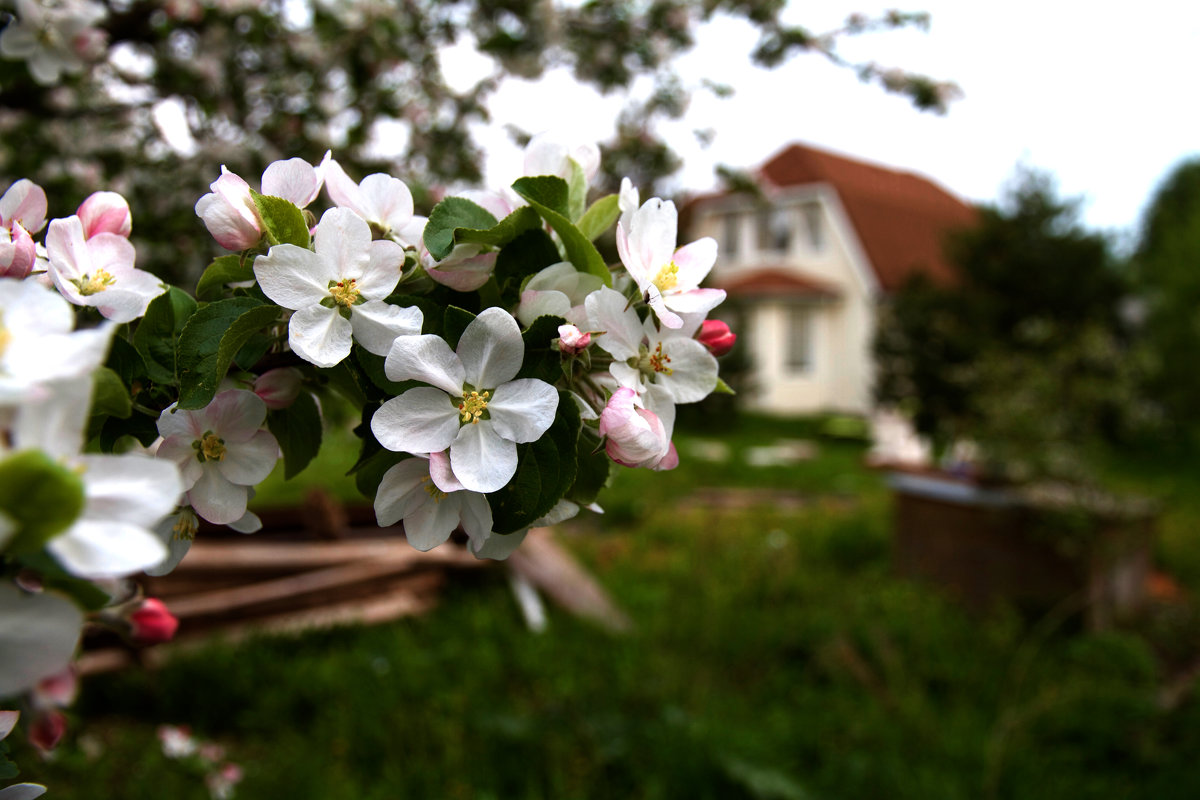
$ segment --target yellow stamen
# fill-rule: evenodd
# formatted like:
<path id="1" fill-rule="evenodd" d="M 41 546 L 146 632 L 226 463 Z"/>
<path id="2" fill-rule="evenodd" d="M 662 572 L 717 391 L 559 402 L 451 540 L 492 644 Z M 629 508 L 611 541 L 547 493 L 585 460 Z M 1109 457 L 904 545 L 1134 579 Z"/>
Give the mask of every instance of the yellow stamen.
<path id="1" fill-rule="evenodd" d="M 201 439 L 194 442 L 192 447 L 198 451 L 198 457 L 201 462 L 209 460 L 218 461 L 223 461 L 226 456 L 226 449 L 224 440 L 220 438 L 213 432 L 210 431 L 205 433 Z"/>
<path id="2" fill-rule="evenodd" d="M 362 297 L 356 286 L 356 279 L 350 278 L 339 281 L 330 281 L 328 289 L 331 297 L 336 304 L 348 308 L 358 303 Z"/>
<path id="3" fill-rule="evenodd" d="M 477 423 L 487 407 L 488 391 L 480 392 L 472 390 L 469 394 L 464 391 L 462 403 L 458 405 L 462 423 Z"/>
<path id="4" fill-rule="evenodd" d="M 659 342 L 654 353 L 648 355 L 648 360 L 649 366 L 655 373 L 664 373 L 668 375 L 673 374 L 673 369 L 665 365 L 671 362 L 670 357 L 664 354 L 662 350 L 663 344 Z"/>
<path id="5" fill-rule="evenodd" d="M 173 538 L 180 541 L 193 541 L 199 528 L 198 520 L 195 514 L 186 508 L 185 510 L 181 511 L 177 520 L 172 529 Z"/>
<path id="6" fill-rule="evenodd" d="M 678 274 L 679 268 L 673 260 L 666 265 L 662 267 L 652 282 L 661 292 L 665 292 L 675 287 L 678 283 Z"/>
<path id="7" fill-rule="evenodd" d="M 431 477 L 427 477 L 422 478 L 426 493 L 432 498 L 435 503 L 440 503 L 448 494 L 441 490 L 432 482 Z"/>
<path id="8" fill-rule="evenodd" d="M 105 270 L 101 269 L 95 272 L 94 275 L 85 274 L 80 278 L 72 281 L 78 288 L 82 296 L 90 296 L 104 291 L 116 281 L 115 277 Z"/>

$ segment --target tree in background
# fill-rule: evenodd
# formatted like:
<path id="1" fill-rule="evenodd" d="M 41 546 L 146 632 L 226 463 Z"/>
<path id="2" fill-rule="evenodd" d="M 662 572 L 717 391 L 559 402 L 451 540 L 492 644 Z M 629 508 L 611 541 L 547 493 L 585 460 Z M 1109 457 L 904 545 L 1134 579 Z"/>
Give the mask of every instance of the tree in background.
<path id="1" fill-rule="evenodd" d="M 1164 421 L 1172 433 L 1200 434 L 1200 371 L 1195 367 L 1200 349 L 1200 160 L 1191 160 L 1178 165 L 1164 180 L 1149 203 L 1144 217 L 1139 246 L 1134 257 L 1139 293 L 1144 303 L 1143 340 L 1150 358 L 1147 390 L 1162 410 Z"/>
<path id="2" fill-rule="evenodd" d="M 471 124 L 488 121 L 487 100 L 506 74 L 534 79 L 550 67 L 567 66 L 579 81 L 605 92 L 624 91 L 640 76 L 650 76 L 648 92 L 634 97 L 603 157 L 611 191 L 625 174 L 641 184 L 644 197 L 655 193 L 653 182 L 679 167 L 673 151 L 654 135 L 655 120 L 684 114 L 689 88 L 671 65 L 694 44 L 695 29 L 721 15 L 749 20 L 762 33 L 751 59 L 761 65 L 778 66 L 797 53 L 817 53 L 925 109 L 943 110 L 953 86 L 877 65 L 848 63 L 837 52 L 841 38 L 874 30 L 928 25 L 928 15 L 890 12 L 876 18 L 855 14 L 839 29 L 820 34 L 783 22 L 784 0 L 591 0 L 582 4 L 537 0 L 105 0 L 11 0 L 0 51 L 0 177 L 36 179 L 52 197 L 80 199 L 103 187 L 127 196 L 141 227 L 155 232 L 154 242 L 138 241 L 142 265 L 176 280 L 195 274 L 211 255 L 197 231 L 192 205 L 215 178 L 214 165 L 225 164 L 238 175 L 257 176 L 268 163 L 285 156 L 301 156 L 315 164 L 329 148 L 356 179 L 374 171 L 390 171 L 416 189 L 418 206 L 427 210 L 439 185 L 479 181 L 482 155 L 471 136 Z M 448 87 L 441 66 L 446 46 L 469 41 L 495 65 L 491 75 L 464 92 Z"/>
<path id="3" fill-rule="evenodd" d="M 1128 357 L 1128 335 L 1120 311 L 1129 283 L 1111 254 L 1107 240 L 1081 228 L 1075 202 L 1060 200 L 1047 176 L 1022 171 L 999 207 L 983 207 L 977 225 L 952 236 L 947 250 L 958 277 L 952 285 L 937 285 L 918 277 L 887 302 L 875 342 L 878 365 L 877 400 L 911 411 L 917 428 L 941 448 L 964 438 L 979 445 L 986 459 L 1010 477 L 1049 476 L 1085 480 L 1087 447 L 1117 434 L 1138 402 L 1134 388 L 1136 363 Z"/>

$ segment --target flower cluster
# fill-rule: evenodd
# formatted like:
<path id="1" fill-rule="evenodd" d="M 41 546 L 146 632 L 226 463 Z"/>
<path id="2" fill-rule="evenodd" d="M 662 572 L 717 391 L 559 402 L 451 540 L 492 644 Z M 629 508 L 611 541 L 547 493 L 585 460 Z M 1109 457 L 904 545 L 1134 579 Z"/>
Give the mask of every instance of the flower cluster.
<path id="1" fill-rule="evenodd" d="M 363 445 L 354 473 L 383 527 L 401 523 L 410 544 L 427 551 L 459 531 L 479 558 L 506 558 L 533 526 L 557 523 L 595 505 L 614 465 L 665 471 L 680 460 L 671 440 L 677 408 L 723 388 L 716 361 L 737 338 L 723 323 L 705 318 L 725 294 L 700 286 L 717 255 L 711 238 L 676 248 L 676 207 L 656 197 L 640 204 L 636 187 L 586 202 L 600 156 L 594 145 L 568 146 L 539 136 L 529 145 L 525 174 L 504 191 L 447 196 L 423 218 L 403 181 L 381 173 L 354 181 L 328 153 L 316 166 L 294 157 L 268 165 L 256 187 L 223 168 L 194 210 L 222 249 L 190 294 L 137 269 L 129 204 L 115 192 L 94 193 L 69 217 L 49 220 L 46 194 L 29 180 L 17 181 L 0 199 L 0 690 L 0 697 L 23 701 L 35 720 L 29 735 L 49 745 L 62 734 L 64 694 L 47 689 L 64 681 L 84 623 L 107 625 L 139 646 L 172 638 L 178 622 L 158 600 L 143 598 L 130 576 L 168 573 L 185 556 L 203 521 L 250 534 L 262 525 L 250 509 L 253 492 L 281 460 L 287 478 L 304 469 L 321 448 L 322 406 L 353 405 Z M 610 266 L 593 242 L 614 224 L 620 261 Z"/>

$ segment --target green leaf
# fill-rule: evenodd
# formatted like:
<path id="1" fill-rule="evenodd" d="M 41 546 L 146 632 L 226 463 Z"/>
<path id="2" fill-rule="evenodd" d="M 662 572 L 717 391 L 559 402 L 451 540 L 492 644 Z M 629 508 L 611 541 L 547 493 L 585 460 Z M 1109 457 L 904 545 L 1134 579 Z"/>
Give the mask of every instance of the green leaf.
<path id="1" fill-rule="evenodd" d="M 722 379 L 718 377 L 716 386 L 712 393 L 722 394 L 736 395 L 736 392 Z"/>
<path id="2" fill-rule="evenodd" d="M 587 178 L 581 166 L 573 159 L 568 160 L 570 175 L 568 181 L 568 218 L 573 221 L 577 221 L 583 216 L 586 205 L 588 186 Z"/>
<path id="3" fill-rule="evenodd" d="M 446 257 L 454 249 L 456 229 L 468 229 L 478 231 L 487 231 L 497 226 L 497 221 L 492 214 L 472 201 L 459 197 L 448 197 L 436 205 L 430 214 L 423 236 L 426 247 L 433 258 L 440 260 Z M 516 215 L 510 215 L 509 219 Z"/>
<path id="4" fill-rule="evenodd" d="M 560 352 L 552 347 L 552 341 L 558 337 L 558 327 L 566 323 L 565 318 L 549 315 L 545 315 L 537 318 L 531 326 L 522 335 L 526 353 L 517 378 L 534 378 L 554 384 L 561 373 L 562 357 Z"/>
<path id="5" fill-rule="evenodd" d="M 155 298 L 149 305 L 145 314 L 138 324 L 132 338 L 133 344 L 144 361 L 147 375 L 153 382 L 163 384 L 176 384 L 176 341 L 189 319 L 196 310 L 198 304 L 187 293 L 175 287 L 169 287 L 167 292 Z"/>
<path id="6" fill-rule="evenodd" d="M 394 397 L 419 384 L 415 381 L 395 382 L 387 378 L 385 370 L 385 357 L 370 353 L 360 346 L 355 346 L 354 351 L 355 359 L 370 382 L 387 397 Z"/>
<path id="7" fill-rule="evenodd" d="M 569 259 L 578 270 L 596 275 L 608 286 L 612 286 L 612 276 L 600 253 L 588 238 L 562 213 L 553 207 L 542 202 L 539 198 L 555 199 L 553 185 L 545 182 L 556 181 L 565 193 L 565 182 L 555 177 L 521 178 L 513 184 L 513 188 L 536 209 L 560 237 Z"/>
<path id="8" fill-rule="evenodd" d="M 487 496 L 493 515 L 493 529 L 496 533 L 507 534 L 527 527 L 550 511 L 576 480 L 576 448 L 581 422 L 577 406 L 567 393 L 560 391 L 558 408 L 554 422 L 543 436 L 535 442 L 518 445 L 518 467 L 513 479 L 506 487 Z"/>
<path id="9" fill-rule="evenodd" d="M 278 442 L 283 454 L 285 468 L 284 477 L 289 480 L 303 470 L 319 452 L 322 438 L 322 420 L 316 403 L 312 395 L 302 391 L 288 408 L 269 411 L 267 417 L 268 428 Z"/>
<path id="10" fill-rule="evenodd" d="M 542 228 L 527 231 L 516 238 L 502 249 L 497 257 L 493 277 L 501 288 L 502 305 L 515 306 L 519 299 L 520 288 L 525 278 L 534 274 L 545 268 L 561 261 L 561 256 L 552 238 Z"/>
<path id="11" fill-rule="evenodd" d="M 114 336 L 105 365 L 113 370 L 120 378 L 124 384 L 134 391 L 135 383 L 142 383 L 147 377 L 147 369 L 143 357 L 128 340 L 120 336 Z"/>
<path id="12" fill-rule="evenodd" d="M 468 325 L 475 319 L 476 315 L 457 306 L 447 306 L 444 315 L 442 336 L 452 349 L 456 349 L 460 338 Z"/>
<path id="13" fill-rule="evenodd" d="M 584 425 L 581 429 L 577 442 L 576 456 L 578 465 L 576 479 L 568 494 L 569 499 L 581 505 L 586 505 L 595 501 L 600 492 L 606 485 L 609 479 L 612 462 L 601 444 L 601 439 L 594 429 Z"/>
<path id="14" fill-rule="evenodd" d="M 50 539 L 64 530 L 73 523 L 83 509 L 85 496 L 83 482 L 76 472 L 40 451 L 26 450 L 11 455 L 0 462 L 0 511 L 16 523 L 18 530 L 8 547 L 13 553 L 37 552 Z"/>
<path id="15" fill-rule="evenodd" d="M 102 452 L 109 453 L 113 452 L 118 440 L 125 436 L 133 436 L 143 447 L 149 447 L 159 436 L 156 420 L 142 413 L 136 413 L 124 419 L 116 417 L 110 417 L 105 420 L 100 432 L 100 447 Z"/>
<path id="16" fill-rule="evenodd" d="M 251 196 L 265 227 L 269 245 L 290 244 L 308 249 L 310 242 L 310 234 L 302 210 L 289 201 L 278 197 L 263 195 L 251 189 Z"/>
<path id="17" fill-rule="evenodd" d="M 203 301 L 210 301 L 220 299 L 223 295 L 226 284 L 235 282 L 254 281 L 255 277 L 251 260 L 243 261 L 239 255 L 226 255 L 214 259 L 201 276 L 196 286 L 196 298 Z"/>
<path id="18" fill-rule="evenodd" d="M 453 234 L 453 243 L 473 243 L 501 247 L 526 231 L 541 227 L 541 218 L 535 210 L 528 206 L 522 206 L 491 228 L 482 230 L 463 227 L 455 228 Z"/>
<path id="19" fill-rule="evenodd" d="M 211 401 L 235 356 L 245 343 L 257 332 L 278 320 L 281 309 L 277 306 L 264 304 L 250 297 L 236 297 L 209 304 L 192 315 L 180 334 L 177 345 L 177 367 L 180 389 L 178 407 L 182 409 L 200 409 Z"/>
<path id="20" fill-rule="evenodd" d="M 570 189 L 567 182 L 558 176 L 537 176 L 535 177 L 523 177 L 513 183 L 512 188 L 522 197 L 532 204 L 539 205 L 564 218 L 570 218 Z"/>
<path id="21" fill-rule="evenodd" d="M 589 241 L 593 241 L 613 225 L 620 215 L 618 194 L 611 194 L 597 200 L 583 215 L 576 224 L 579 230 Z"/>
<path id="22" fill-rule="evenodd" d="M 115 371 L 107 367 L 101 367 L 93 373 L 93 386 L 91 415 L 106 415 L 124 419 L 129 417 L 132 412 L 132 402 L 129 392 L 121 378 Z"/>

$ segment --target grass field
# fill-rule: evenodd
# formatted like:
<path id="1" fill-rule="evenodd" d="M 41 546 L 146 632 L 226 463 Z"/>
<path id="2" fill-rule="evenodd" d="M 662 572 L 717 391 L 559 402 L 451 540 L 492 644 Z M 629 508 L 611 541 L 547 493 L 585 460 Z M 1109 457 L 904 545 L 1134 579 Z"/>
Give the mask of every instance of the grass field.
<path id="1" fill-rule="evenodd" d="M 196 652 L 151 675 L 136 671 L 88 680 L 74 714 L 74 730 L 51 763 L 18 749 L 25 778 L 48 782 L 54 798 L 144 800 L 209 796 L 199 778 L 159 752 L 155 731 L 159 723 L 183 724 L 221 744 L 246 772 L 236 796 L 254 798 L 389 800 L 393 798 L 1022 798 L 1191 798 L 1200 796 L 1200 703 L 1193 699 L 1168 712 L 1156 704 L 1163 671 L 1148 638 L 1134 631 L 1089 635 L 1051 627 L 1002 609 L 984 619 L 969 614 L 933 589 L 893 577 L 889 565 L 889 500 L 880 476 L 861 467 L 862 445 L 814 437 L 813 424 L 746 420 L 720 441 L 696 434 L 677 437 L 684 465 L 670 474 L 623 470 L 605 500 L 606 513 L 563 529 L 562 538 L 636 622 L 632 634 L 613 636 L 551 608 L 550 629 L 540 636 L 526 630 L 500 569 L 451 585 L 438 609 L 424 617 L 369 629 L 351 629 Z M 1160 560 L 1193 592 L 1200 590 L 1200 503 L 1191 493 L 1186 467 L 1114 466 L 1114 478 L 1166 500 Z M 761 466 L 778 438 L 816 441 L 816 457 L 793 465 Z M 268 485 L 259 500 L 287 503 L 296 489 Z M 337 464 L 309 479 L 341 492 Z M 727 461 L 704 461 L 723 448 Z"/>

